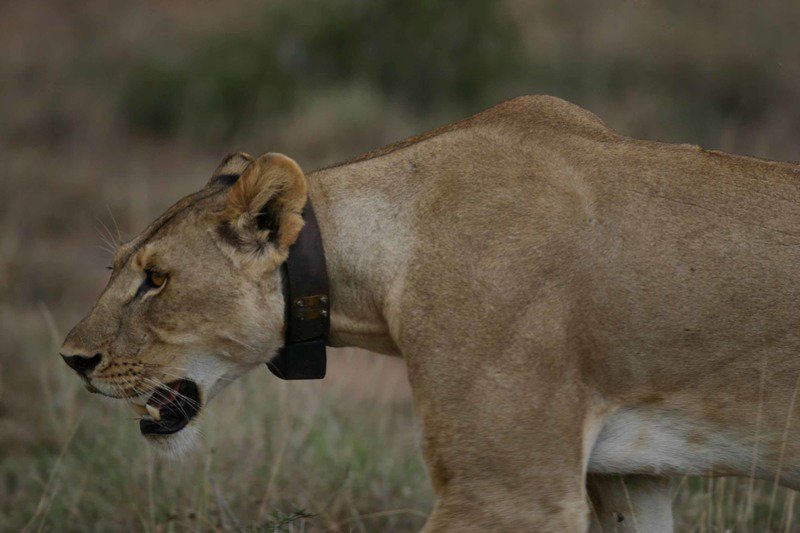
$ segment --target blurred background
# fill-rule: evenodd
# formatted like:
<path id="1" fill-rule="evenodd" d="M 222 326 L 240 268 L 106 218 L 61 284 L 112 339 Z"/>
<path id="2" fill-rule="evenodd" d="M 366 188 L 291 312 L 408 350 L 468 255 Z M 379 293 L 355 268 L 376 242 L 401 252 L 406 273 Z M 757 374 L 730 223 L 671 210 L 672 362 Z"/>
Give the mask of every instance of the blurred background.
<path id="1" fill-rule="evenodd" d="M 341 349 L 329 358 L 330 377 L 321 383 L 285 383 L 263 370 L 234 385 L 212 404 L 199 451 L 184 459 L 167 461 L 153 457 L 127 407 L 88 394 L 56 352 L 67 330 L 86 312 L 105 283 L 113 242 L 133 236 L 177 198 L 201 188 L 220 159 L 231 150 L 285 152 L 310 170 L 460 118 L 519 94 L 549 93 L 585 106 L 622 133 L 650 139 L 682 142 L 780 160 L 800 159 L 800 3 L 781 0 L 628 1 L 408 0 L 273 1 L 34 0 L 0 3 L 0 530 L 122 530 L 167 531 L 233 529 L 313 531 L 402 531 L 419 529 L 432 502 L 402 360 Z M 793 492 L 772 492 L 772 484 L 720 478 L 678 480 L 674 489 L 679 531 L 798 530 Z"/>

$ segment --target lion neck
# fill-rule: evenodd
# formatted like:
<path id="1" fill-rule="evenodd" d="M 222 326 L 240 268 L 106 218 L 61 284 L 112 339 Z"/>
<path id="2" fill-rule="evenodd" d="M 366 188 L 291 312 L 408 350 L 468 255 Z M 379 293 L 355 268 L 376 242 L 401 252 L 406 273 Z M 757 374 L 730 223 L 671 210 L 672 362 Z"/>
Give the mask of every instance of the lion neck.
<path id="1" fill-rule="evenodd" d="M 385 354 L 399 354 L 396 343 L 397 314 L 404 276 L 413 243 L 410 237 L 410 215 L 408 211 L 412 198 L 399 194 L 403 188 L 396 172 L 390 181 L 376 166 L 368 162 L 325 169 L 308 175 L 309 193 L 319 224 L 324 246 L 331 293 L 331 329 L 329 340 L 331 346 L 354 346 Z"/>

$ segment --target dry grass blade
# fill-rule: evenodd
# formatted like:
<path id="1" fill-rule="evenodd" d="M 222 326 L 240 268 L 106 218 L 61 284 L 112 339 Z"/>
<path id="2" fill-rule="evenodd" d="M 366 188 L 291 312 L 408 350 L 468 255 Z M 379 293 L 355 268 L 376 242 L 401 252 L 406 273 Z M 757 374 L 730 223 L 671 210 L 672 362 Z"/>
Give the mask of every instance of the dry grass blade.
<path id="1" fill-rule="evenodd" d="M 736 521 L 741 527 L 751 518 L 754 501 L 755 476 L 759 458 L 759 446 L 761 435 L 761 425 L 763 412 L 764 392 L 766 379 L 767 361 L 767 357 L 762 355 L 762 362 L 760 375 L 757 414 L 755 424 L 755 434 L 751 464 L 751 469 L 749 477 L 746 503 L 741 509 L 740 518 Z"/>
<path id="2" fill-rule="evenodd" d="M 40 531 L 43 527 L 47 518 L 47 512 L 52 496 L 50 493 L 52 487 L 58 470 L 61 465 L 65 455 L 71 444 L 81 424 L 81 419 L 74 426 L 67 439 L 62 446 L 60 451 L 52 468 L 50 474 L 44 487 L 35 511 L 28 522 L 22 529 L 22 533 L 26 533 L 30 531 L 36 521 L 40 519 L 40 523 L 37 529 Z"/>
<path id="3" fill-rule="evenodd" d="M 794 409 L 798 391 L 800 388 L 800 373 L 798 373 L 787 411 L 786 420 L 784 428 L 775 476 L 769 502 L 769 509 L 767 523 L 771 523 L 772 515 L 776 499 L 783 466 L 784 456 L 789 435 L 789 430 L 794 413 Z"/>

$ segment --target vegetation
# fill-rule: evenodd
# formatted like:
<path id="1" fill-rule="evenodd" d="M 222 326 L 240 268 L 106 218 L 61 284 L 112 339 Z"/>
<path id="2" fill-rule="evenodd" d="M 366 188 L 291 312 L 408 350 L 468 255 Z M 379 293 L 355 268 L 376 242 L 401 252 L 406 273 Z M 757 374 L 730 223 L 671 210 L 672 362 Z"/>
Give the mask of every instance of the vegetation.
<path id="1" fill-rule="evenodd" d="M 289 113 L 308 90 L 360 81 L 370 86 L 390 100 L 397 100 L 422 113 L 438 105 L 459 108 L 476 103 L 493 85 L 510 80 L 520 60 L 518 31 L 498 4 L 479 0 L 387 0 L 381 3 L 362 0 L 301 0 L 267 5 L 252 25 L 234 34 L 225 32 L 203 37 L 197 46 L 186 47 L 175 54 L 152 48 L 135 62 L 121 88 L 121 111 L 126 122 L 133 127 L 160 134 L 184 133 L 216 140 L 257 124 L 260 117 L 280 111 Z"/>

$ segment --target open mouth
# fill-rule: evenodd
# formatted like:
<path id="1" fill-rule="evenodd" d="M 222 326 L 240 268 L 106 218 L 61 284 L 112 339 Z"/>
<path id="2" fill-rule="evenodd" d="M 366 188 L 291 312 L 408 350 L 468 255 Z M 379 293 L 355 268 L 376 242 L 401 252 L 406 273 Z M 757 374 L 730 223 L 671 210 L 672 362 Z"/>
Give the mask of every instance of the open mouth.
<path id="1" fill-rule="evenodd" d="M 198 414 L 201 404 L 199 390 L 196 384 L 190 380 L 182 379 L 167 384 L 166 386 L 155 391 L 150 397 L 145 405 L 148 415 L 140 420 L 140 430 L 143 435 L 163 435 L 176 433 L 182 429 Z"/>

